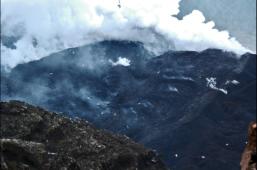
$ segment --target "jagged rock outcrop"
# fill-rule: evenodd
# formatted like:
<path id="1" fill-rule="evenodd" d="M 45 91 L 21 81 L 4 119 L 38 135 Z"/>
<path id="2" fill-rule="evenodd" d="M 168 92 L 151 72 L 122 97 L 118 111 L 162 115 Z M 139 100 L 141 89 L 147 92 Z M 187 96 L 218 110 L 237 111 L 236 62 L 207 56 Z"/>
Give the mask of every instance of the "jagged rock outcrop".
<path id="1" fill-rule="evenodd" d="M 164 170 L 166 169 L 154 152 L 146 149 L 140 145 L 133 142 L 129 139 L 123 136 L 117 136 L 104 131 L 98 130 L 85 121 L 78 119 L 74 120 L 63 117 L 55 113 L 48 112 L 40 108 L 16 101 L 9 102 L 1 102 L 1 169 L 4 170 L 26 169 L 35 170 L 89 170 Z"/>
<path id="2" fill-rule="evenodd" d="M 257 124 L 255 123 L 251 123 L 249 127 L 248 134 L 249 132 L 249 141 L 245 150 L 242 157 L 241 166 L 241 170 L 256 170 L 257 161 L 256 158 L 256 136 Z"/>

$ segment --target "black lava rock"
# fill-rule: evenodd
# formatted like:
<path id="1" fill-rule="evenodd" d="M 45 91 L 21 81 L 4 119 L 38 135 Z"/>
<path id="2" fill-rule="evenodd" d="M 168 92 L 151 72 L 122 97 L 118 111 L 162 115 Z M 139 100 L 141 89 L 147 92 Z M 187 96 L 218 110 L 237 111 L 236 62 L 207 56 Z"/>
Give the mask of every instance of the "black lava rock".
<path id="1" fill-rule="evenodd" d="M 67 113 L 67 116 L 84 118 L 99 128 L 109 130 L 115 133 L 125 134 L 135 141 L 158 151 L 167 165 L 175 170 L 237 170 L 241 168 L 239 164 L 247 137 L 245 130 L 250 122 L 256 119 L 256 55 L 248 53 L 242 56 L 216 49 L 208 49 L 202 52 L 186 51 L 170 51 L 159 56 L 154 56 L 148 52 L 141 43 L 121 41 L 105 41 L 91 45 L 69 49 L 53 54 L 40 60 L 18 65 L 8 73 L 1 74 L 2 80 L 1 84 L 2 100 L 20 100 L 57 112 Z M 130 66 L 112 64 L 118 61 L 120 57 L 130 60 Z"/>
<path id="2" fill-rule="evenodd" d="M 7 103 L 1 101 L 1 137 L 0 141 L 1 145 L 1 169 L 6 170 L 19 170 L 23 169 L 38 170 L 164 170 L 166 169 L 162 163 L 153 151 L 148 150 L 124 136 L 118 136 L 95 128 L 88 123 L 79 119 L 70 119 L 51 112 L 48 112 L 40 108 L 16 101 L 12 101 Z"/>

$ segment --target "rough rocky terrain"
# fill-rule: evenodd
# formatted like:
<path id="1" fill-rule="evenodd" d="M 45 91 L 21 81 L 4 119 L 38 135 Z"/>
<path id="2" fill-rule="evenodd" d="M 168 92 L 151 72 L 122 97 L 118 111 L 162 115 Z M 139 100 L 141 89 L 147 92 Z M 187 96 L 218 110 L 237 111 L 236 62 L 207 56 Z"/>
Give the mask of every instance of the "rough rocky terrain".
<path id="1" fill-rule="evenodd" d="M 154 152 L 146 149 L 140 145 L 133 142 L 129 139 L 123 136 L 117 136 L 107 132 L 96 129 L 88 123 L 79 119 L 74 120 L 63 117 L 55 113 L 48 112 L 40 108 L 16 101 L 9 102 L 1 102 L 1 170 L 28 170 L 76 170 L 164 170 L 166 169 Z"/>
<path id="2" fill-rule="evenodd" d="M 248 134 L 249 132 L 249 141 L 245 150 L 242 157 L 241 166 L 241 170 L 256 170 L 257 161 L 256 158 L 256 136 L 257 124 L 255 123 L 251 123 L 249 127 Z"/>

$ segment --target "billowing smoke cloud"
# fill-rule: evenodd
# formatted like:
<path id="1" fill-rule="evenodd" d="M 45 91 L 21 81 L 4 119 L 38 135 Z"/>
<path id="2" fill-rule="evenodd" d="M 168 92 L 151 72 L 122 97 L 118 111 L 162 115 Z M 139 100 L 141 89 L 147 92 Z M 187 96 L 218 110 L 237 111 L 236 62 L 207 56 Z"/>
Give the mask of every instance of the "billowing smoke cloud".
<path id="1" fill-rule="evenodd" d="M 11 68 L 21 63 L 39 59 L 51 53 L 68 48 L 92 43 L 103 40 L 124 40 L 139 41 L 144 43 L 146 47 L 154 52 L 163 52 L 171 49 L 182 50 L 193 50 L 200 51 L 209 48 L 218 48 L 242 54 L 248 51 L 235 38 L 231 38 L 227 31 L 220 31 L 214 28 L 215 26 L 214 22 L 205 23 L 205 17 L 201 12 L 196 10 L 191 13 L 180 20 L 175 17 L 179 12 L 179 0 L 121 0 L 121 8 L 118 7 L 118 0 L 40 0 L 35 1 L 31 0 L 2 0 L 1 12 L 2 40 L 1 45 L 2 65 Z M 11 37 L 15 40 L 14 47 L 10 48 L 3 41 L 3 37 Z"/>
<path id="2" fill-rule="evenodd" d="M 192 10 L 196 9 L 203 12 L 207 20 L 215 20 L 216 28 L 221 29 L 227 29 L 231 35 L 236 37 L 238 41 L 251 50 L 256 51 L 256 0 L 215 0 L 217 1 L 211 0 L 183 0 L 180 4 L 180 12 L 179 16 L 180 18 L 185 15 L 189 14 Z"/>

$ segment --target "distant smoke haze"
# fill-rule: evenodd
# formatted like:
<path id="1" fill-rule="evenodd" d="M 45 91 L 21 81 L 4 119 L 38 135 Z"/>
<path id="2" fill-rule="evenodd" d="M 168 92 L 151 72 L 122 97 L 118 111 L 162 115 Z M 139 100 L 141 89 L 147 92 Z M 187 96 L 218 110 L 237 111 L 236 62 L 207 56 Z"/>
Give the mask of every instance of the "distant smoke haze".
<path id="1" fill-rule="evenodd" d="M 207 20 L 213 20 L 216 24 L 217 29 L 227 29 L 230 33 L 230 34 L 238 39 L 238 41 L 251 50 L 256 52 L 256 0 L 183 0 L 180 4 L 180 9 L 181 11 L 179 15 L 180 19 L 183 16 L 191 13 L 191 11 L 195 9 L 203 12 Z"/>
<path id="2" fill-rule="evenodd" d="M 203 14 L 197 10 L 193 10 L 181 20 L 174 16 L 179 13 L 179 6 L 180 0 L 121 0 L 121 8 L 118 7 L 118 1 L 93 0 L 39 0 L 35 1 L 31 0 L 2 0 L 1 9 L 2 14 L 1 17 L 2 38 L 1 45 L 1 62 L 4 67 L 8 68 L 12 68 L 19 64 L 39 59 L 54 52 L 69 48 L 97 42 L 104 40 L 116 40 L 139 41 L 144 43 L 146 48 L 156 53 L 160 53 L 170 50 L 186 50 L 201 51 L 210 48 L 217 48 L 242 54 L 249 51 L 249 50 L 241 45 L 236 39 L 231 37 L 227 31 L 221 31 L 215 28 L 215 23 L 211 21 L 207 23 Z M 14 39 L 13 42 L 3 42 L 5 37 Z"/>

